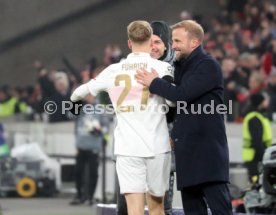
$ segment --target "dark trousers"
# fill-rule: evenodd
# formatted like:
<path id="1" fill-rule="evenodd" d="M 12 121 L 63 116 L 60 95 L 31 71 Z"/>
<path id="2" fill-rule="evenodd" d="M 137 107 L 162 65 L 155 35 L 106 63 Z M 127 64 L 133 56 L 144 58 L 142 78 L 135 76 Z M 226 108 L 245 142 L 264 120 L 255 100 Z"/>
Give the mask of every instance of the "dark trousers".
<path id="1" fill-rule="evenodd" d="M 195 186 L 183 188 L 181 191 L 182 202 L 185 215 L 208 215 L 207 208 L 207 203 L 213 215 L 232 215 L 232 208 L 229 190 L 226 183 L 219 183 L 212 182 L 214 183 L 207 183 Z"/>
<path id="2" fill-rule="evenodd" d="M 254 160 L 251 162 L 246 162 L 244 163 L 246 168 L 247 168 L 248 174 L 248 178 L 251 183 L 254 183 L 253 178 L 254 176 L 258 176 L 259 175 L 258 166 L 260 162 L 261 161 L 254 161 Z"/>
<path id="3" fill-rule="evenodd" d="M 79 148 L 76 158 L 75 178 L 75 182 L 77 191 L 77 197 L 82 200 L 87 200 L 85 199 L 91 200 L 93 199 L 97 183 L 98 177 L 98 173 L 99 159 L 98 154 L 93 152 L 89 150 L 80 150 Z"/>
<path id="4" fill-rule="evenodd" d="M 169 189 L 170 190 L 166 191 L 164 199 L 164 207 L 165 215 L 172 215 L 172 204 L 174 192 L 174 172 L 172 172 L 170 173 L 169 184 Z"/>

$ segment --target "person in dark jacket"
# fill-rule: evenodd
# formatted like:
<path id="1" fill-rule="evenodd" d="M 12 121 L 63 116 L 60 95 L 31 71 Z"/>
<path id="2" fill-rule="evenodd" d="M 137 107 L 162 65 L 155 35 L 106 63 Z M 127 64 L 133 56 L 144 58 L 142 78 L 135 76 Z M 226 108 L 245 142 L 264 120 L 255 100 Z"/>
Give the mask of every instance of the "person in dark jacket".
<path id="1" fill-rule="evenodd" d="M 63 102 L 69 101 L 70 99 L 70 95 L 71 91 L 70 89 L 69 80 L 67 74 L 63 72 L 55 72 L 53 76 L 54 76 L 53 85 L 54 83 L 54 93 L 49 97 L 49 101 L 51 101 L 55 103 L 57 108 L 57 110 L 51 114 L 47 115 L 49 116 L 49 121 L 50 123 L 54 123 L 65 122 L 70 120 L 67 113 L 63 113 L 62 106 L 63 108 Z"/>
<path id="2" fill-rule="evenodd" d="M 104 140 L 104 134 L 107 130 L 108 120 L 107 116 L 104 114 L 97 114 L 96 112 L 88 111 L 81 109 L 80 114 L 76 117 L 75 124 L 75 130 L 76 140 L 75 138 L 77 153 L 76 157 L 75 174 L 75 185 L 77 194 L 74 198 L 70 203 L 72 205 L 79 205 L 85 203 L 87 200 L 89 205 L 93 205 L 95 202 L 94 198 L 94 194 L 96 190 L 98 179 L 99 156 L 102 149 L 102 145 Z M 98 98 L 90 95 L 84 99 L 83 105 L 87 105 L 87 107 L 92 107 L 96 109 L 99 103 Z"/>
<path id="3" fill-rule="evenodd" d="M 156 59 L 170 63 L 172 65 L 175 59 L 175 53 L 171 46 L 171 31 L 168 25 L 163 21 L 151 21 L 151 26 L 153 30 L 152 41 L 152 46 L 151 57 Z M 165 215 L 172 215 L 172 204 L 173 198 L 174 176 L 175 168 L 174 157 L 174 153 L 172 149 L 172 159 L 171 170 L 169 178 L 170 178 L 169 185 L 169 190 L 165 192 L 164 203 L 164 209 Z M 167 122 L 170 123 L 169 116 L 167 116 Z M 169 127 L 170 129 L 170 124 Z"/>
<path id="4" fill-rule="evenodd" d="M 223 80 L 221 68 L 216 60 L 204 52 L 201 45 L 204 37 L 204 32 L 201 26 L 193 20 L 185 20 L 172 26 L 172 38 L 173 42 L 172 47 L 176 51 L 175 76 L 175 86 L 157 77 L 156 71 L 152 69 L 150 73 L 144 69 L 137 71 L 137 78 L 140 83 L 148 86 L 151 93 L 156 94 L 176 103 L 176 110 L 171 137 L 174 143 L 175 151 L 177 183 L 177 187 L 181 192 L 183 206 L 185 215 L 207 215 L 207 203 L 210 208 L 213 215 L 227 215 L 232 214 L 232 209 L 229 191 L 227 184 L 229 181 L 229 155 L 224 120 L 225 112 L 221 112 L 218 107 L 223 107 Z"/>
<path id="5" fill-rule="evenodd" d="M 276 68 L 273 68 L 270 74 L 269 78 L 268 89 L 268 93 L 270 98 L 269 107 L 269 116 L 270 120 L 275 121 L 276 121 Z"/>
<path id="6" fill-rule="evenodd" d="M 259 173 L 258 170 L 258 165 L 262 160 L 264 152 L 267 147 L 271 146 L 272 142 L 272 132 L 270 123 L 269 119 L 265 117 L 265 112 L 268 108 L 269 104 L 269 100 L 262 92 L 251 95 L 249 99 L 250 101 L 250 106 L 249 110 L 244 119 L 243 124 L 243 158 L 246 167 L 248 171 L 248 175 L 250 182 L 255 183 L 257 182 Z"/>

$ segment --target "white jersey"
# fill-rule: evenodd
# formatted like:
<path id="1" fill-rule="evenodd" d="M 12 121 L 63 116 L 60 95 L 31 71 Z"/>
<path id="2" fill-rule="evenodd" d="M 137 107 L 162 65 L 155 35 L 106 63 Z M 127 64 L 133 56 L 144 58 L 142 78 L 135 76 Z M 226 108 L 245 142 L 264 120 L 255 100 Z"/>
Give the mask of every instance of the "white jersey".
<path id="1" fill-rule="evenodd" d="M 143 157 L 150 157 L 158 154 L 167 152 L 171 150 L 169 142 L 169 137 L 165 113 L 164 109 L 166 105 L 163 98 L 149 93 L 148 87 L 144 87 L 135 80 L 136 70 L 143 67 L 149 71 L 153 68 L 159 73 L 159 77 L 166 75 L 172 76 L 172 67 L 167 63 L 151 58 L 148 53 L 132 53 L 119 63 L 111 65 L 104 70 L 94 79 L 87 83 L 89 90 L 93 95 L 97 95 L 101 91 L 107 91 L 109 95 L 116 113 L 117 119 L 117 125 L 114 132 L 115 146 L 115 155 L 119 155 Z"/>

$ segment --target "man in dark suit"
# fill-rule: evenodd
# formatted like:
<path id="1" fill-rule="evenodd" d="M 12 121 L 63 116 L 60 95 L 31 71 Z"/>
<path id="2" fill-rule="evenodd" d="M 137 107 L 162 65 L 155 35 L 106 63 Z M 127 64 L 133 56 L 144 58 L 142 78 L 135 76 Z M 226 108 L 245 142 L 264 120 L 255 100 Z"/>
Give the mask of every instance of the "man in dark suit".
<path id="1" fill-rule="evenodd" d="M 207 215 L 207 203 L 213 215 L 227 215 L 232 214 L 232 209 L 229 191 L 227 185 L 229 178 L 229 157 L 227 141 L 224 122 L 224 114 L 220 111 L 223 105 L 223 79 L 221 69 L 217 61 L 213 58 L 205 53 L 202 48 L 202 43 L 204 36 L 204 32 L 201 26 L 193 20 L 185 20 L 172 26 L 172 38 L 173 42 L 172 46 L 176 53 L 175 74 L 175 86 L 157 77 L 157 73 L 153 69 L 149 72 L 145 70 L 141 70 L 137 72 L 137 77 L 139 82 L 149 87 L 150 92 L 161 96 L 176 103 L 176 109 L 171 137 L 174 143 L 175 147 L 177 187 L 181 192 L 182 199 L 185 215 Z"/>

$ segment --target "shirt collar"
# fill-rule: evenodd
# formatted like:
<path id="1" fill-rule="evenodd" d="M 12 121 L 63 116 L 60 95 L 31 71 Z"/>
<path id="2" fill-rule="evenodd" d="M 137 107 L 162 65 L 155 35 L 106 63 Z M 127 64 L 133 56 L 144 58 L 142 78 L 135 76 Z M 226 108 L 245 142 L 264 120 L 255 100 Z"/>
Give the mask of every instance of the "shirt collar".
<path id="1" fill-rule="evenodd" d="M 186 64 L 188 62 L 192 61 L 197 55 L 205 53 L 202 47 L 202 45 L 199 46 L 194 50 L 190 53 L 190 55 L 185 58 L 180 59 L 178 62 L 181 64 Z"/>
<path id="2" fill-rule="evenodd" d="M 145 52 L 132 52 L 134 53 L 130 53 L 127 57 L 127 58 L 136 57 L 150 57 L 150 54 Z"/>

